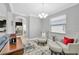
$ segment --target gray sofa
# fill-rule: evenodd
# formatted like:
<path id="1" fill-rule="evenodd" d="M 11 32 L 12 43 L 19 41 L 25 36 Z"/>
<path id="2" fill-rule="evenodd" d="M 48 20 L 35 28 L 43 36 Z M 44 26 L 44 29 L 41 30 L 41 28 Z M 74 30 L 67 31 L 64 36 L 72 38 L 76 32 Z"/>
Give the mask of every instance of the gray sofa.
<path id="1" fill-rule="evenodd" d="M 60 44 L 60 46 L 62 49 L 65 55 L 66 54 L 79 54 L 79 43 L 70 43 L 67 45 L 64 44 L 64 43 L 57 41 L 56 42 L 59 46 Z"/>
<path id="2" fill-rule="evenodd" d="M 0 52 L 2 50 L 5 45 L 8 41 L 8 36 L 6 35 L 4 35 L 0 37 Z"/>
<path id="3" fill-rule="evenodd" d="M 48 40 L 48 45 L 51 50 L 51 51 L 56 52 L 62 54 L 71 55 L 75 54 L 73 55 L 79 54 L 79 42 L 77 40 L 76 42 L 76 38 L 74 42 L 75 43 L 70 43 L 67 45 L 66 45 L 61 41 L 56 40 L 54 41 L 51 39 Z"/>

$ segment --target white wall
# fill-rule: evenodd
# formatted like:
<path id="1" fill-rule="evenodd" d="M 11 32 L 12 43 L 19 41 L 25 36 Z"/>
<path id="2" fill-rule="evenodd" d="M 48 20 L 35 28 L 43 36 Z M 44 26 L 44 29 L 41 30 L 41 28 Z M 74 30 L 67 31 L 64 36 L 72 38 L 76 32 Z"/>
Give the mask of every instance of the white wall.
<path id="1" fill-rule="evenodd" d="M 5 4 L 1 3 L 0 4 L 0 17 L 5 17 L 7 20 L 7 10 Z M 0 33 L 0 36 L 6 34 L 4 33 Z"/>
<path id="2" fill-rule="evenodd" d="M 6 17 L 7 22 L 6 23 L 6 33 L 9 34 L 16 32 L 15 31 L 14 25 L 15 26 L 14 22 L 14 18 L 12 13 L 10 13 L 12 12 L 8 10 L 7 4 L 3 3 L 0 3 L 0 16 L 5 17 Z"/>
<path id="3" fill-rule="evenodd" d="M 38 18 L 33 16 L 27 16 L 27 17 L 21 16 L 21 15 L 15 15 L 15 18 L 17 17 L 22 18 L 23 20 L 22 22 L 23 22 L 23 24 L 25 24 L 26 25 L 26 36 L 27 38 L 35 38 L 35 37 L 41 37 L 42 28 L 41 28 L 42 27 L 42 22 L 41 19 Z M 20 21 L 21 20 L 15 19 L 15 21 Z M 24 18 L 24 19 L 23 18 Z"/>
<path id="4" fill-rule="evenodd" d="M 7 34 L 10 34 L 15 33 L 15 20 L 12 13 L 10 12 L 8 12 L 7 17 Z"/>
<path id="5" fill-rule="evenodd" d="M 28 38 L 40 37 L 41 36 L 42 28 L 41 27 L 42 23 L 41 25 L 41 20 L 39 18 L 32 16 L 28 17 L 24 17 L 26 18 L 26 22 L 24 23 L 26 23 L 27 35 L 26 36 L 30 37 Z M 0 4 L 0 16 L 8 17 L 7 18 L 7 29 L 6 27 L 7 31 L 7 34 L 15 33 L 15 20 L 16 22 L 15 16 L 17 16 L 13 14 L 10 9 L 11 9 L 9 5 L 7 4 Z"/>
<path id="6" fill-rule="evenodd" d="M 64 34 L 52 33 L 52 36 L 55 35 L 58 37 L 61 37 L 58 39 L 64 39 L 62 38 L 66 35 L 70 35 L 68 34 L 72 35 L 70 34 L 77 34 L 75 33 L 79 34 L 79 4 L 75 6 L 74 6 L 59 12 L 52 15 L 48 17 L 44 23 L 45 27 L 44 25 L 45 28 L 43 30 L 47 32 L 50 30 L 49 21 L 51 18 L 58 17 L 58 16 L 66 14 L 67 16 L 66 22 L 67 20 L 66 29 L 66 34 Z"/>
<path id="7" fill-rule="evenodd" d="M 41 20 L 40 19 L 36 17 L 30 16 L 29 21 L 29 37 L 32 38 L 37 37 L 41 37 L 41 29 L 42 31 L 41 24 Z"/>
<path id="8" fill-rule="evenodd" d="M 0 4 L 0 16 L 7 17 L 7 10 L 5 4 L 1 3 Z"/>

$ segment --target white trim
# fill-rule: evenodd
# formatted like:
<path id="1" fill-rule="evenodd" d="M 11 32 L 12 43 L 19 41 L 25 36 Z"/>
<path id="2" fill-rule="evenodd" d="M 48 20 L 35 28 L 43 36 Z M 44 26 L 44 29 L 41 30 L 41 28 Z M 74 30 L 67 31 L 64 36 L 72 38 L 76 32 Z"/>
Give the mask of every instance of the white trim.
<path id="1" fill-rule="evenodd" d="M 50 33 L 61 34 L 66 34 L 66 32 L 52 32 Z"/>
<path id="2" fill-rule="evenodd" d="M 18 17 L 14 17 L 18 19 L 18 18 L 26 20 L 25 19 L 25 18 L 21 16 L 16 16 Z"/>
<path id="3" fill-rule="evenodd" d="M 10 7 L 12 13 L 13 11 L 14 13 L 14 9 L 11 3 L 8 3 Z"/>

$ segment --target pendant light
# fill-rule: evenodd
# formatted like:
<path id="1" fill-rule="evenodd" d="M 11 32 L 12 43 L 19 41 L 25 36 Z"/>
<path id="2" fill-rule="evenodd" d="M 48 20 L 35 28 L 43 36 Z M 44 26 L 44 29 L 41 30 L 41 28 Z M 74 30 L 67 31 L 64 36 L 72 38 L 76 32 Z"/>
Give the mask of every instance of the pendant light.
<path id="1" fill-rule="evenodd" d="M 42 11 L 38 16 L 41 18 L 45 18 L 49 15 L 46 13 L 45 12 L 45 8 L 44 10 L 45 5 L 46 4 L 42 3 Z"/>

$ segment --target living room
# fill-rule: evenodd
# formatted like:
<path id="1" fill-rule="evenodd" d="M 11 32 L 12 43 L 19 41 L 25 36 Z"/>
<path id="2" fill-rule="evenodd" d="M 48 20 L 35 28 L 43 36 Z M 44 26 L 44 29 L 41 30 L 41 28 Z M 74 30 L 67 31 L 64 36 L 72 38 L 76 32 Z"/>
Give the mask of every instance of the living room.
<path id="1" fill-rule="evenodd" d="M 79 47 L 78 49 L 79 45 L 79 25 L 78 27 L 79 23 L 78 23 L 79 21 L 79 15 L 78 17 L 79 13 L 78 14 L 79 10 L 79 4 L 77 3 L 0 3 L 0 54 L 3 55 L 78 55 L 79 53 Z"/>

